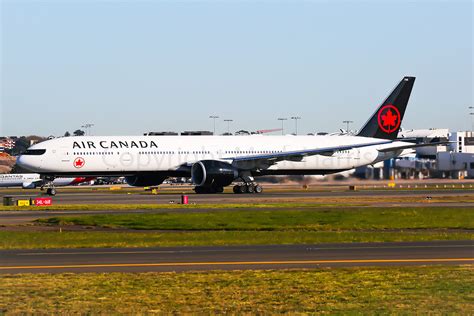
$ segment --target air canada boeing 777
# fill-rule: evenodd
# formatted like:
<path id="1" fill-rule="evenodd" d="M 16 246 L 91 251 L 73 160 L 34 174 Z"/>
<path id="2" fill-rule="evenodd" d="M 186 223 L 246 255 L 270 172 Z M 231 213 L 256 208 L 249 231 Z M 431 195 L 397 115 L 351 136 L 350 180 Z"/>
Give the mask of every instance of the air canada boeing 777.
<path id="1" fill-rule="evenodd" d="M 240 181 L 234 188 L 234 193 L 260 193 L 263 187 L 254 182 L 254 177 L 266 175 L 321 175 L 339 172 L 393 158 L 410 151 L 415 147 L 435 145 L 437 144 L 415 144 L 396 140 L 397 136 L 414 83 L 415 77 L 404 77 L 356 135 L 292 136 L 265 136 L 261 135 L 241 136 L 97 136 L 66 137 L 49 140 L 32 146 L 18 158 L 17 163 L 23 168 L 39 173 L 46 179 L 64 176 L 125 176 L 127 183 L 133 186 L 143 186 L 160 185 L 167 177 L 191 177 L 194 184 L 196 193 L 222 193 L 224 188 L 236 181 Z M 48 192 L 54 192 L 54 188 Z"/>

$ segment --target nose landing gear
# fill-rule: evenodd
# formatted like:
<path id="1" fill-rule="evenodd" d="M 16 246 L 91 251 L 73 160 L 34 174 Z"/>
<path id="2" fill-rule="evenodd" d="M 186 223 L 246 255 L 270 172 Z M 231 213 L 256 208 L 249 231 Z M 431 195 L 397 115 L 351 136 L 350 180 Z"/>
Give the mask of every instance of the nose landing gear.
<path id="1" fill-rule="evenodd" d="M 43 184 L 40 189 L 42 192 L 46 186 L 46 194 L 51 196 L 55 196 L 57 192 L 54 185 L 54 177 L 45 177 L 43 180 Z"/>
<path id="2" fill-rule="evenodd" d="M 51 196 L 55 196 L 56 194 L 57 193 L 55 188 L 54 187 L 52 188 L 48 188 L 46 191 L 47 194 Z"/>

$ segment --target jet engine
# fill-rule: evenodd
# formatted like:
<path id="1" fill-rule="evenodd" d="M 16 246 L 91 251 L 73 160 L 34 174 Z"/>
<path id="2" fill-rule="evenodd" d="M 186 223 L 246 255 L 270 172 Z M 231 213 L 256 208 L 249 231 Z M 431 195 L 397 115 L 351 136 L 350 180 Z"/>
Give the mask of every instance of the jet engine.
<path id="1" fill-rule="evenodd" d="M 148 174 L 143 175 L 125 176 L 125 182 L 131 186 L 140 187 L 149 186 L 153 186 L 162 184 L 165 179 L 167 178 L 166 176 L 149 174 Z"/>
<path id="2" fill-rule="evenodd" d="M 223 187 L 231 184 L 233 180 L 238 177 L 238 171 L 230 164 L 225 162 L 213 160 L 203 160 L 197 162 L 192 165 L 191 171 L 191 175 L 193 183 L 197 186 L 212 187 Z"/>
<path id="3" fill-rule="evenodd" d="M 22 188 L 25 189 L 34 189 L 36 188 L 36 184 L 33 182 L 23 182 L 22 184 Z"/>

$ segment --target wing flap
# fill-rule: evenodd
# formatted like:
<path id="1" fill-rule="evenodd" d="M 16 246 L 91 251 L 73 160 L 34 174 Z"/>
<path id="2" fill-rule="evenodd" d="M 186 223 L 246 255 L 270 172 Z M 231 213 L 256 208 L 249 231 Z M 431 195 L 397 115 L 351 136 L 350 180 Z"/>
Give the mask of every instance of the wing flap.
<path id="1" fill-rule="evenodd" d="M 318 155 L 330 156 L 339 151 L 378 145 L 390 144 L 393 141 L 381 141 L 377 142 L 358 144 L 354 144 L 348 145 L 327 147 L 312 149 L 280 152 L 269 154 L 262 154 L 245 156 L 229 157 L 223 158 L 223 159 L 232 161 L 233 165 L 241 167 L 245 165 L 248 168 L 258 168 L 267 167 L 281 161 L 295 161 L 300 162 L 305 158 L 303 157 Z"/>

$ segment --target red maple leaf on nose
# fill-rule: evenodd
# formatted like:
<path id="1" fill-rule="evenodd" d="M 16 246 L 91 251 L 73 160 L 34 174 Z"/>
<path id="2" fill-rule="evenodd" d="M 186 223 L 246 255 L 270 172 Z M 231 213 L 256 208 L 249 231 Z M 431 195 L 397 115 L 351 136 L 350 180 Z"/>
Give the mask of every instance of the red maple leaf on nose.
<path id="1" fill-rule="evenodd" d="M 84 163 L 83 159 L 78 158 L 74 163 L 75 163 L 75 167 L 82 167 Z"/>
<path id="2" fill-rule="evenodd" d="M 396 126 L 397 115 L 393 115 L 392 111 L 389 109 L 385 114 L 381 116 L 383 121 L 383 125 L 386 126 Z"/>

